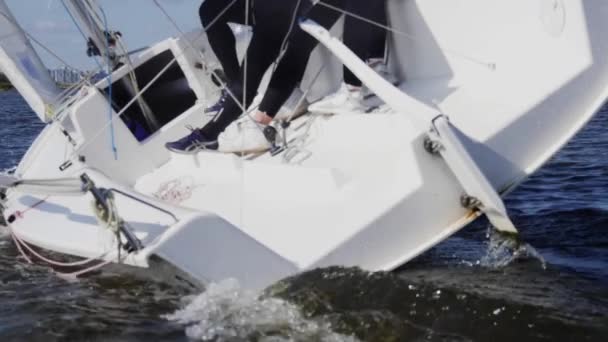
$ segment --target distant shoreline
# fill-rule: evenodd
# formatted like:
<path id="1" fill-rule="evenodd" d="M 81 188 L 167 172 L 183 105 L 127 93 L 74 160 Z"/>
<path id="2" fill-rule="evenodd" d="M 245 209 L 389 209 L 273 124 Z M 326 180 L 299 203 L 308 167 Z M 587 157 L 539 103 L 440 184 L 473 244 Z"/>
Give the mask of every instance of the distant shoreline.
<path id="1" fill-rule="evenodd" d="M 5 91 L 12 90 L 16 88 L 9 82 L 0 82 L 0 92 Z M 57 84 L 57 86 L 61 89 L 66 89 L 72 86 L 71 84 Z"/>
<path id="2" fill-rule="evenodd" d="M 13 85 L 9 82 L 0 82 L 0 91 L 5 91 L 14 89 Z"/>

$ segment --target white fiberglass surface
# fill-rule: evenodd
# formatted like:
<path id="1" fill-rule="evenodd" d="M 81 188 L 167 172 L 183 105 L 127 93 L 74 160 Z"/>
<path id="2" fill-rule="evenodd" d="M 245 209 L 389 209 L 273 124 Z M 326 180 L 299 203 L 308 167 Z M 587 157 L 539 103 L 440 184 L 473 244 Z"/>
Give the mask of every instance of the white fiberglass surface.
<path id="1" fill-rule="evenodd" d="M 403 90 L 432 106 L 439 108 L 470 141 L 470 147 L 483 155 L 479 163 L 491 165 L 484 170 L 491 174 L 497 187 L 502 188 L 536 169 L 554 153 L 588 121 L 608 95 L 608 44 L 603 36 L 608 30 L 608 3 L 604 1 L 527 0 L 503 1 L 446 1 L 440 0 L 418 1 L 395 1 L 388 2 L 392 15 L 392 25 L 400 32 L 392 34 L 392 63 L 405 82 L 402 86 Z M 513 169 L 510 176 L 499 169 Z M 492 155 L 504 161 L 499 163 L 493 161 Z"/>
<path id="2" fill-rule="evenodd" d="M 353 115 L 320 120 L 314 127 L 313 140 L 306 146 L 313 154 L 301 164 L 282 162 L 282 155 L 246 161 L 232 155 L 207 152 L 196 156 L 174 155 L 171 161 L 156 171 L 140 179 L 136 186 L 137 190 L 153 196 L 162 197 L 183 206 L 216 214 L 278 253 L 301 266 L 306 266 L 326 254 L 389 212 L 400 202 L 419 192 L 429 181 L 430 173 L 422 174 L 423 168 L 418 163 L 437 162 L 428 157 L 419 155 L 422 149 L 405 118 L 397 114 L 373 115 Z M 434 171 L 444 174 L 443 166 Z M 427 188 L 427 194 L 434 192 Z"/>

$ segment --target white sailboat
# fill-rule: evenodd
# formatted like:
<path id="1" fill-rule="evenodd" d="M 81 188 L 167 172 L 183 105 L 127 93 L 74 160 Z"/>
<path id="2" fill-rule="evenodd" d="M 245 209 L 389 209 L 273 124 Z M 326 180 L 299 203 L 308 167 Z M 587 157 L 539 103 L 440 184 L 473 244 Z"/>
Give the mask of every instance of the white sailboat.
<path id="1" fill-rule="evenodd" d="M 400 82 L 394 87 L 362 62 L 331 33 L 311 22 L 301 22 L 302 28 L 320 41 L 300 87 L 311 102 L 337 87 L 343 62 L 384 102 L 375 112 L 347 115 L 302 115 L 280 130 L 273 152 L 244 156 L 205 151 L 192 155 L 172 154 L 163 145 L 188 133 L 186 126 L 204 125 L 203 109 L 218 98 L 218 90 L 205 67 L 216 63 L 202 30 L 167 39 L 129 57 L 129 62 L 113 71 L 111 77 L 94 84 L 86 82 L 62 94 L 53 86 L 38 56 L 2 0 L 0 10 L 5 14 L 0 20 L 0 66 L 47 126 L 26 153 L 13 175 L 0 178 L 6 190 L 2 204 L 4 216 L 19 247 L 43 255 L 45 250 L 108 263 L 119 263 L 149 270 L 168 264 L 201 283 L 235 277 L 249 288 L 263 287 L 283 277 L 309 269 L 331 265 L 359 266 L 369 270 L 392 270 L 434 246 L 484 213 L 498 230 L 516 232 L 501 198 L 532 174 L 589 121 L 608 96 L 608 2 L 601 0 L 389 0 L 389 68 Z M 99 47 L 104 44 L 103 28 L 94 18 L 93 1 L 65 1 Z M 145 126 L 151 135 L 137 135 L 137 125 Z M 106 96 L 112 88 L 112 106 Z"/>

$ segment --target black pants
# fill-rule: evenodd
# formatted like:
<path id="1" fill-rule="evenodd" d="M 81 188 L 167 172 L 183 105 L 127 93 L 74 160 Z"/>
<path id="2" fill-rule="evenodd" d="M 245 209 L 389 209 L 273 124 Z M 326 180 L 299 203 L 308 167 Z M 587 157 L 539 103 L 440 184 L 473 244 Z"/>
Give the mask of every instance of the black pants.
<path id="1" fill-rule="evenodd" d="M 383 57 L 385 52 L 386 34 L 385 29 L 361 20 L 357 18 L 347 15 L 345 19 L 343 40 L 345 45 L 351 49 L 359 58 L 365 61 L 370 58 L 374 58 Z M 386 9 L 386 0 L 351 0 L 347 5 L 346 10 L 354 14 L 367 19 L 373 22 L 386 26 L 387 22 Z M 361 86 L 362 82 L 346 67 L 344 69 L 344 79 L 345 83 L 355 86 Z"/>
<path id="2" fill-rule="evenodd" d="M 203 134 L 209 139 L 216 139 L 222 131 L 243 112 L 239 104 L 244 98 L 243 109 L 251 104 L 264 74 L 281 53 L 282 44 L 286 35 L 291 31 L 288 47 L 273 75 L 259 109 L 273 117 L 289 97 L 302 78 L 311 52 L 319 44 L 317 40 L 300 29 L 297 23 L 291 27 L 294 11 L 303 12 L 309 4 L 308 0 L 303 0 L 300 8 L 296 8 L 297 0 L 256 0 L 252 11 L 254 26 L 253 36 L 248 48 L 246 61 L 239 69 L 238 76 L 231 76 L 234 66 L 238 64 L 235 51 L 234 37 L 226 23 L 238 19 L 244 11 L 238 13 L 238 7 L 244 8 L 245 0 L 237 0 L 233 8 L 225 12 L 221 19 L 212 26 L 212 30 L 207 32 L 215 53 L 222 62 L 226 74 L 231 80 L 230 89 L 239 102 L 231 97 L 225 103 L 222 111 L 203 128 Z M 326 28 L 333 26 L 343 13 L 317 4 L 308 12 L 307 17 Z M 201 14 L 203 25 L 208 27 L 208 20 L 212 20 L 231 1 L 225 0 L 206 0 L 201 7 Z M 368 3 L 364 0 L 324 0 L 324 2 L 336 7 L 348 10 L 346 5 Z M 223 26 L 214 31 L 215 25 Z M 227 58 L 222 51 L 231 56 Z M 229 15 L 234 15 L 236 19 L 232 19 Z"/>
<path id="3" fill-rule="evenodd" d="M 240 67 L 237 77 L 232 79 L 229 85 L 230 91 L 236 98 L 229 96 L 220 112 L 203 129 L 203 134 L 209 139 L 216 139 L 223 130 L 241 115 L 243 108 L 247 108 L 251 104 L 264 75 L 268 69 L 279 57 L 284 42 L 289 46 L 294 46 L 285 38 L 289 34 L 307 37 L 306 46 L 298 45 L 298 53 L 291 53 L 287 50 L 273 77 L 274 89 L 279 89 L 277 97 L 270 96 L 262 102 L 271 103 L 277 112 L 291 94 L 303 75 L 310 53 L 316 45 L 316 41 L 301 30 L 297 24 L 298 17 L 310 8 L 310 0 L 255 0 L 252 13 L 254 21 L 253 36 L 247 50 L 246 59 Z M 219 56 L 218 51 L 234 51 L 234 35 L 230 45 L 219 42 L 223 46 L 218 50 L 217 46 L 212 47 L 221 60 L 226 56 Z M 230 2 L 226 0 L 207 0 L 203 5 L 209 1 L 226 4 Z M 332 13 L 334 18 L 329 26 L 337 20 L 340 15 Z M 213 45 L 214 38 L 209 37 L 209 42 Z M 215 25 L 222 24 L 227 27 L 226 22 L 222 23 L 218 21 Z M 224 63 L 227 67 L 231 68 L 231 62 Z M 220 36 L 215 31 L 212 35 Z M 232 77 L 226 71 L 227 77 Z M 237 2 L 246 3 L 242 0 Z M 299 3 L 300 7 L 296 8 Z"/>
<path id="4" fill-rule="evenodd" d="M 289 47 L 271 79 L 267 90 L 259 108 L 261 112 L 265 112 L 273 118 L 289 97 L 302 78 L 312 50 L 317 46 L 318 41 L 297 26 L 294 30 Z M 344 31 L 344 43 L 362 60 L 374 57 L 383 57 L 385 48 L 386 34 L 385 29 L 346 15 Z M 386 0 L 322 0 L 327 4 L 344 10 L 384 25 L 386 24 Z M 308 12 L 307 17 L 327 29 L 331 28 L 340 17 L 342 13 L 323 5 L 317 4 Z M 361 86 L 361 82 L 348 68 L 344 67 L 344 79 L 346 83 L 356 86 Z"/>
<path id="5" fill-rule="evenodd" d="M 228 24 L 229 22 L 246 25 L 244 24 L 254 25 L 253 11 L 249 10 L 249 18 L 246 17 L 246 0 L 237 0 L 229 7 L 227 7 L 233 0 L 205 0 L 199 8 L 199 14 L 202 25 L 206 32 L 211 47 L 221 63 L 223 70 L 229 81 L 234 81 L 238 79 L 240 71 L 240 66 L 237 55 L 236 48 L 236 41 L 232 31 Z"/>

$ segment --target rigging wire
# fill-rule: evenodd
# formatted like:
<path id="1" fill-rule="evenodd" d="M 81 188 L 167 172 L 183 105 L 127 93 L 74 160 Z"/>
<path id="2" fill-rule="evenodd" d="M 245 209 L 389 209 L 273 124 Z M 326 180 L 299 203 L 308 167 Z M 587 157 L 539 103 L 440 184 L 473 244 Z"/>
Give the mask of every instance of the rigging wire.
<path id="1" fill-rule="evenodd" d="M 245 181 L 245 177 L 244 166 L 245 165 L 241 164 L 240 171 L 240 185 L 239 208 L 239 216 L 240 226 L 243 227 L 244 205 Z M 247 77 L 248 69 L 249 45 L 246 52 L 245 50 L 245 55 L 243 63 L 243 96 L 242 101 L 243 107 L 247 105 L 246 101 L 247 97 Z M 245 25 L 249 27 L 249 22 L 250 0 L 245 0 Z M 258 122 L 248 114 L 244 108 L 243 110 L 243 115 L 247 115 L 250 120 L 255 123 L 256 127 L 260 130 L 263 136 L 263 130 Z M 255 35 L 255 29 L 253 34 Z M 223 111 L 219 114 L 223 113 Z"/>
<path id="2" fill-rule="evenodd" d="M 230 96 L 241 110 L 256 126 L 263 134 L 262 125 L 253 119 L 250 114 L 255 108 L 246 109 L 244 106 L 245 101 L 241 102 L 239 100 L 225 82 L 218 76 L 214 70 L 210 70 L 210 72 L 220 83 L 220 88 L 227 92 L 228 96 Z M 167 11 L 162 6 L 157 0 L 153 0 L 156 5 L 170 22 L 171 22 L 176 30 L 180 33 L 181 37 L 187 44 L 190 49 L 197 51 L 192 42 L 188 39 L 183 31 L 179 27 L 175 21 Z M 207 29 L 211 27 L 237 0 L 234 0 L 225 7 L 218 16 L 211 21 L 207 27 L 203 28 L 203 32 L 194 40 L 196 41 L 203 36 Z M 247 59 L 247 54 L 245 54 L 245 62 Z M 245 21 L 248 22 L 248 14 Z M 200 61 L 204 64 L 204 59 Z M 213 119 L 217 121 L 217 117 Z M 199 57 L 205 57 L 199 55 Z M 246 94 L 246 91 L 242 92 Z"/>
<path id="3" fill-rule="evenodd" d="M 31 34 L 22 27 L 5 13 L 2 11 L 0 11 L 0 15 L 1 15 L 8 21 L 16 27 L 28 38 L 39 46 L 62 64 L 67 67 L 74 70 L 83 71 L 71 65 L 62 58 L 51 49 L 37 39 Z"/>
<path id="4" fill-rule="evenodd" d="M 5 19 L 16 27 L 31 41 L 41 48 L 67 68 L 79 72 L 83 75 L 81 81 L 77 82 L 61 92 L 52 100 L 47 105 L 51 108 L 54 113 L 57 110 L 56 105 L 61 103 L 68 97 L 72 95 L 74 90 L 78 88 L 83 84 L 88 83 L 92 73 L 85 74 L 82 70 L 70 64 L 51 49 L 22 27 L 10 16 L 0 10 L 0 13 Z M 58 117 L 53 116 L 53 121 Z"/>
<path id="5" fill-rule="evenodd" d="M 243 97 L 242 102 L 238 100 L 231 90 L 229 88 L 213 70 L 210 71 L 220 83 L 220 88 L 227 92 L 228 96 L 232 98 L 242 112 L 242 116 L 249 118 L 263 135 L 264 130 L 263 125 L 255 120 L 250 114 L 258 107 L 248 108 L 244 107 L 247 91 L 247 66 L 248 54 L 245 52 L 245 59 L 243 63 L 244 71 Z M 294 9 L 289 29 L 284 38 L 281 45 L 279 56 L 273 64 L 272 74 L 274 73 L 288 46 L 288 41 L 297 20 L 297 14 L 302 0 L 298 0 L 297 4 Z M 157 0 L 153 0 L 155 4 L 161 11 L 181 36 L 182 39 L 194 50 L 193 44 L 185 35 L 176 22 L 172 17 Z M 228 8 L 234 4 L 237 0 L 234 0 L 223 10 L 220 13 L 203 31 L 204 32 L 220 18 Z M 249 26 L 249 10 L 252 6 L 256 6 L 254 1 L 251 5 L 248 4 L 249 0 L 247 0 L 245 12 L 245 25 Z M 202 34 L 194 40 L 196 41 L 202 36 Z M 217 117 L 213 119 L 217 121 Z"/>
<path id="6" fill-rule="evenodd" d="M 109 134 L 110 148 L 115 160 L 118 160 L 117 148 L 115 140 L 115 132 L 112 117 L 113 110 L 112 105 L 112 93 L 113 89 L 112 76 L 112 63 L 109 44 L 109 32 L 107 22 L 107 18 L 102 9 L 104 29 L 105 29 L 104 36 L 104 47 L 106 51 L 106 55 L 107 59 L 105 72 L 107 73 L 106 79 L 108 80 L 108 117 L 110 129 Z M 81 34 L 86 43 L 89 39 L 65 4 L 65 0 L 61 0 L 62 5 Z M 90 13 L 93 9 L 89 7 L 87 12 L 88 16 L 89 24 L 94 24 L 93 19 Z M 99 62 L 96 56 L 92 56 L 100 70 L 104 70 L 103 66 Z"/>
<path id="7" fill-rule="evenodd" d="M 110 33 L 108 28 L 107 19 L 105 12 L 100 7 L 103 17 L 105 33 L 105 44 L 107 59 L 108 86 L 108 119 L 110 123 L 109 131 L 110 137 L 110 146 L 115 160 L 118 160 L 118 153 L 116 144 L 115 139 L 115 132 L 112 118 L 113 110 L 112 106 L 113 98 L 112 68 L 112 58 L 110 54 L 110 43 L 109 41 L 110 37 Z"/>
<path id="8" fill-rule="evenodd" d="M 292 33 L 296 23 L 298 10 L 301 5 L 301 0 L 299 0 L 294 9 L 291 22 L 290 27 L 282 42 L 279 56 L 275 62 L 272 73 L 276 72 L 276 67 L 284 55 L 288 47 L 288 41 Z M 174 27 L 191 49 L 196 50 L 193 46 L 193 44 L 185 35 L 185 34 L 173 18 L 157 0 L 153 0 L 155 4 Z M 239 106 L 241 110 L 255 122 L 256 121 L 251 118 L 250 113 L 256 108 L 252 108 L 247 111 L 244 108 L 236 99 L 230 90 L 221 80 L 213 70 L 211 70 L 211 74 L 215 76 L 220 82 L 220 88 L 226 90 Z M 313 81 L 310 85 L 309 88 L 314 84 L 320 75 L 320 73 L 326 68 L 323 65 L 313 79 Z M 310 89 L 308 89 L 307 89 L 297 103 L 296 108 L 303 102 Z M 288 121 L 292 119 L 295 113 L 294 111 L 289 117 Z M 220 17 L 227 8 L 222 11 L 218 17 Z M 231 3 L 227 6 L 232 6 L 236 0 Z M 211 26 L 217 18 L 208 26 Z M 257 127 L 261 130 L 261 125 Z M 254 2 L 252 6 L 256 6 Z M 201 37 L 200 35 L 196 40 Z"/>
<path id="9" fill-rule="evenodd" d="M 409 39 L 414 42 L 419 43 L 424 41 L 420 38 L 416 37 L 416 36 L 403 31 L 398 30 L 391 27 L 366 18 L 327 3 L 323 0 L 319 0 L 317 4 L 328 8 L 341 13 L 384 29 L 389 32 L 405 37 Z M 452 49 L 441 48 L 441 50 L 451 54 L 462 58 L 470 61 L 476 64 L 486 67 L 491 70 L 496 70 L 496 64 L 494 63 L 488 62 L 459 51 Z"/>
<path id="10" fill-rule="evenodd" d="M 246 107 L 247 92 L 248 88 L 247 85 L 248 77 L 247 79 L 248 69 L 248 64 L 249 54 L 247 50 L 245 53 L 245 57 L 243 63 L 243 87 L 242 104 Z M 244 12 L 245 18 L 245 25 L 250 27 L 249 23 L 250 9 L 250 0 L 246 0 L 245 3 L 245 14 Z M 245 114 L 245 109 L 243 109 L 243 114 Z M 254 34 L 255 36 L 255 31 Z"/>
<path id="11" fill-rule="evenodd" d="M 273 75 L 276 70 L 276 68 L 282 59 L 284 55 L 287 50 L 288 44 L 289 39 L 291 35 L 297 19 L 298 10 L 300 9 L 301 3 L 302 0 L 298 0 L 293 13 L 292 18 L 289 29 L 284 38 L 281 45 L 279 56 L 275 62 L 274 61 Z"/>
<path id="12" fill-rule="evenodd" d="M 184 49 L 171 60 L 167 64 L 164 68 L 159 71 L 156 76 L 151 79 L 131 100 L 129 100 L 117 114 L 113 116 L 111 121 L 122 116 L 131 105 L 147 90 L 161 77 L 162 77 L 176 61 L 188 51 Z M 92 138 L 85 142 L 79 147 L 74 150 L 69 157 L 68 160 L 72 159 L 77 156 L 77 154 L 87 147 L 93 142 L 100 137 L 104 130 L 109 126 L 110 122 L 108 122 L 99 129 Z M 216 23 L 219 19 L 237 0 L 232 0 L 204 29 L 196 39 L 200 38 L 204 35 L 206 30 Z M 241 104 L 231 92 L 228 92 L 238 105 L 242 108 Z M 191 45 L 189 48 L 193 48 Z"/>
<path id="13" fill-rule="evenodd" d="M 114 32 L 110 32 L 108 27 L 106 14 L 103 8 L 99 5 L 95 6 L 99 11 L 95 11 L 92 1 L 85 2 L 89 9 L 88 14 L 92 17 L 94 14 L 97 18 L 97 22 L 103 22 L 105 32 L 104 36 L 107 41 L 112 37 L 117 45 L 123 50 L 121 56 L 128 66 L 127 70 L 129 75 L 128 80 L 135 93 L 138 93 L 140 89 L 134 67 L 124 41 L 118 36 Z M 153 114 L 153 113 L 143 98 L 139 97 L 137 103 L 148 125 L 153 129 L 159 129 L 160 125 Z M 111 57 L 110 61 L 118 61 L 119 56 L 114 50 L 114 53 Z M 101 13 L 101 18 L 99 12 Z"/>
<path id="14" fill-rule="evenodd" d="M 88 37 L 79 25 L 77 21 L 69 10 L 66 4 L 65 5 L 65 0 L 61 0 L 61 2 L 68 15 L 82 36 L 86 43 L 87 41 L 88 43 Z M 100 70 L 103 70 L 103 67 L 96 57 L 94 55 L 94 60 Z"/>

